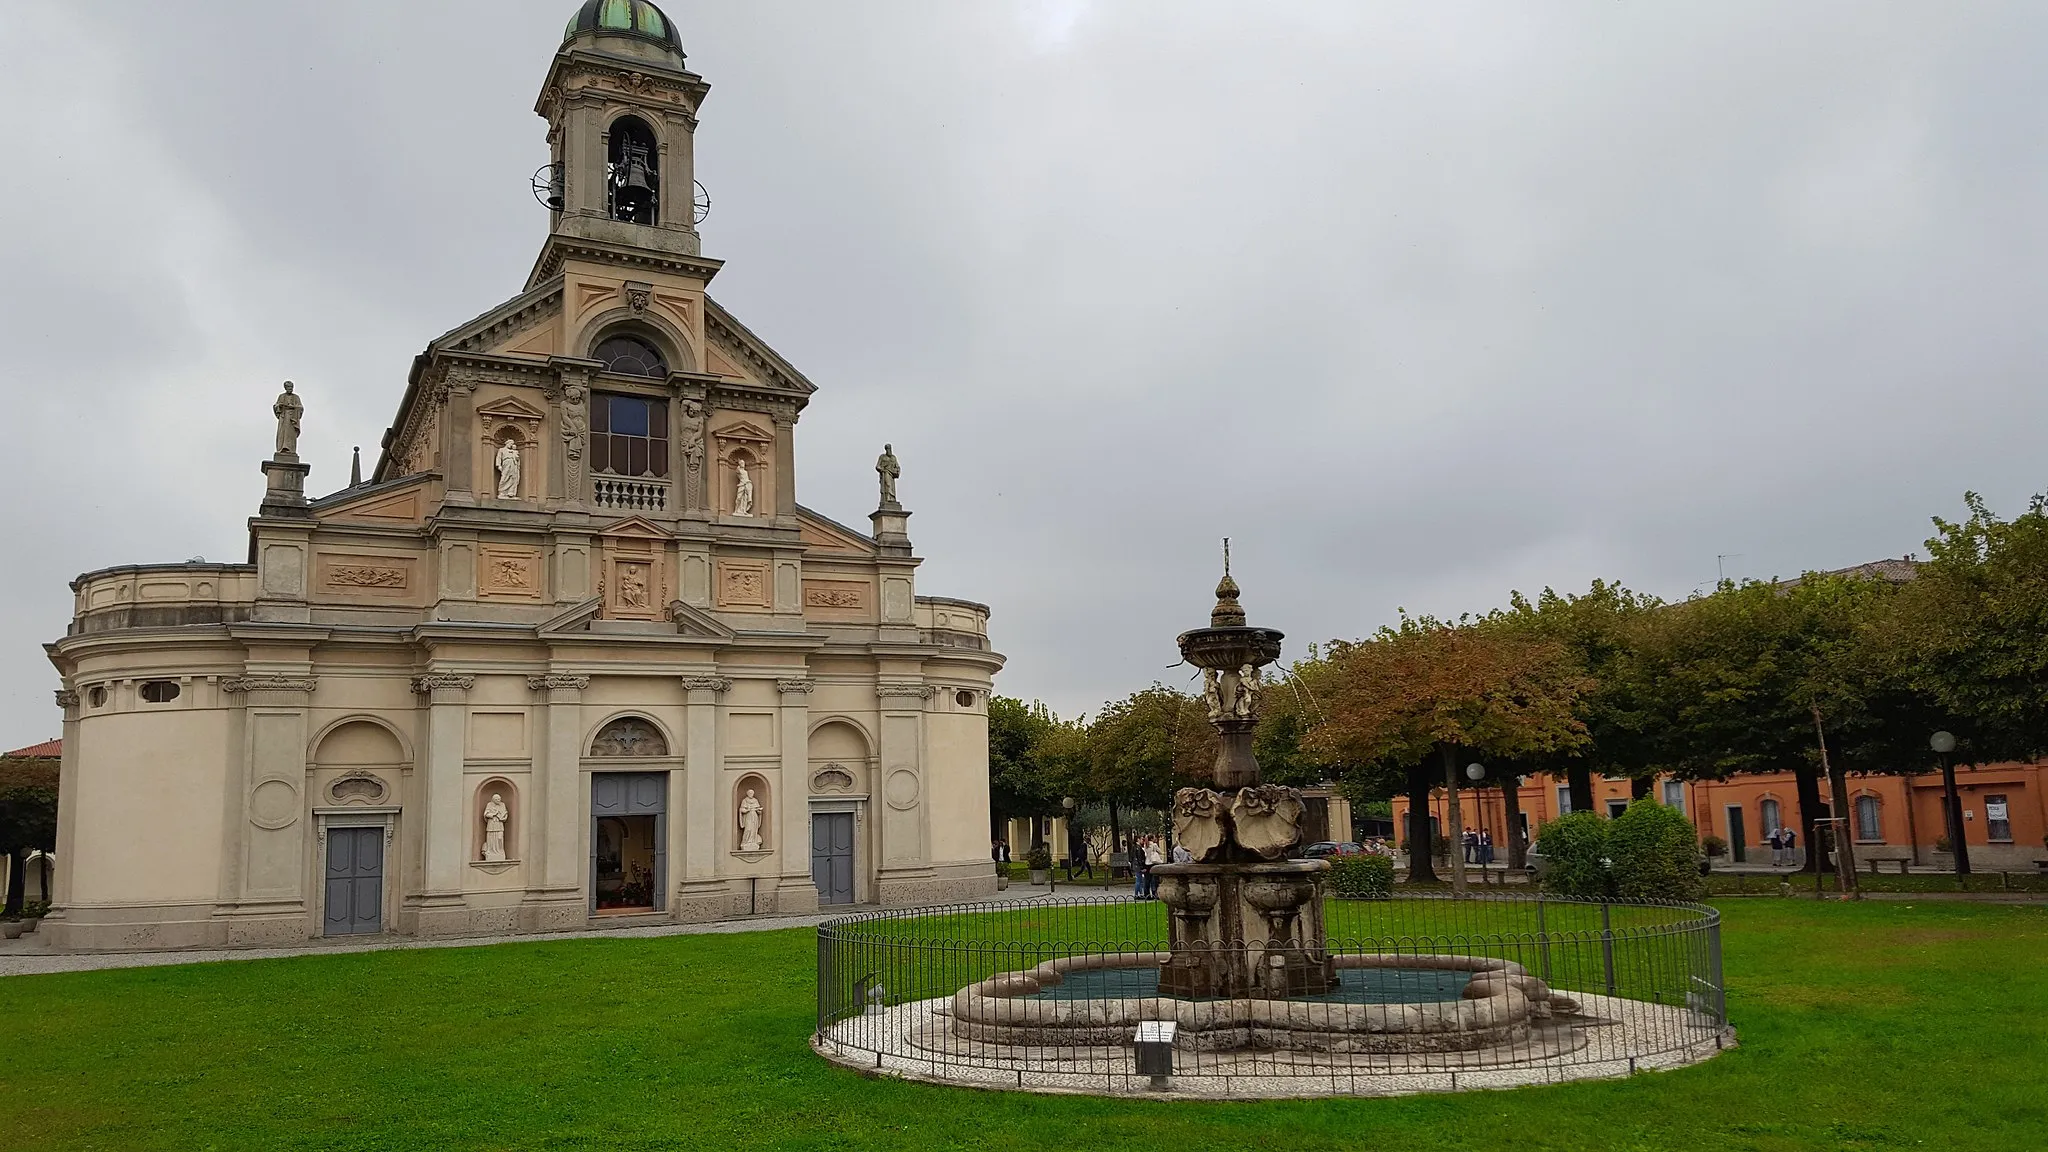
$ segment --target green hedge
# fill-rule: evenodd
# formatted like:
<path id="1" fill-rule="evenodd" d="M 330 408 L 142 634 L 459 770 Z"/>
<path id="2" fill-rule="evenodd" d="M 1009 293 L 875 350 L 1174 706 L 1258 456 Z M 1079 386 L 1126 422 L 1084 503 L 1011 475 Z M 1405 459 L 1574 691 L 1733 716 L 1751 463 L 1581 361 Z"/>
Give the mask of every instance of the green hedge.
<path id="1" fill-rule="evenodd" d="M 1545 891 L 1585 899 L 1605 899 L 1612 895 L 1607 865 L 1609 821 L 1593 812 L 1575 812 L 1546 823 L 1539 828 L 1536 849 L 1548 864 L 1541 882 Z"/>
<path id="2" fill-rule="evenodd" d="M 1622 814 L 1611 821 L 1607 836 L 1612 884 L 1617 897 L 1686 900 L 1701 899 L 1707 892 L 1699 870 L 1700 857 L 1696 828 L 1682 812 L 1645 797 L 1632 803 Z"/>
<path id="3" fill-rule="evenodd" d="M 1391 897 L 1395 876 L 1394 862 L 1390 857 L 1372 854 L 1328 858 L 1331 865 L 1331 884 L 1337 896 L 1364 899 L 1386 899 Z"/>

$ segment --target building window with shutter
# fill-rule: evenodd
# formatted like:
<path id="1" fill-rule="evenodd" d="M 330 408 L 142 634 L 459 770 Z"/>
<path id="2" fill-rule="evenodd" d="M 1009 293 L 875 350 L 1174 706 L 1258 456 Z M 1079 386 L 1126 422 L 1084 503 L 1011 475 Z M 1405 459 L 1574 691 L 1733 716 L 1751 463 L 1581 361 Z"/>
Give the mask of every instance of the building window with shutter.
<path id="1" fill-rule="evenodd" d="M 1875 795 L 1862 795 L 1855 799 L 1856 840 L 1867 842 L 1882 842 L 1883 838 L 1880 801 Z"/>

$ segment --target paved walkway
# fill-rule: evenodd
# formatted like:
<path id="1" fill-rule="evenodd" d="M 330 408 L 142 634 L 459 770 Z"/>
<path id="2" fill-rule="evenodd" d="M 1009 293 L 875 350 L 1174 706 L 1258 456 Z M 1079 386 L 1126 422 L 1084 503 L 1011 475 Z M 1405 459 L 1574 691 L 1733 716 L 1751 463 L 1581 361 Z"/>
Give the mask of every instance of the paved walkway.
<path id="1" fill-rule="evenodd" d="M 327 954 L 426 948 L 470 947 L 509 943 L 591 938 L 642 938 L 681 935 L 739 933 L 815 926 L 841 915 L 866 910 L 866 905 L 815 914 L 747 917 L 700 923 L 664 923 L 559 932 L 423 939 L 389 934 L 365 939 L 314 939 L 288 947 L 76 953 L 55 951 L 46 945 L 40 932 L 11 941 L 0 940 L 0 978 L 11 976 Z M 1052 895 L 1045 888 L 1014 884 L 988 899 L 994 903 L 1026 902 Z"/>

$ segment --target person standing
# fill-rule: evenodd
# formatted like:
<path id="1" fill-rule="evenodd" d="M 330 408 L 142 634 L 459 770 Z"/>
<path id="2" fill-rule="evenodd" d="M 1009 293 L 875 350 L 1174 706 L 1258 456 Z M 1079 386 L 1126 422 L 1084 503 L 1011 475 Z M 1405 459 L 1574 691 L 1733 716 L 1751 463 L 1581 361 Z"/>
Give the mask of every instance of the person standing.
<path id="1" fill-rule="evenodd" d="M 1783 866 L 1797 871 L 1803 864 L 1797 850 L 1797 834 L 1795 829 L 1789 827 L 1782 830 L 1782 839 L 1785 860 Z"/>
<path id="2" fill-rule="evenodd" d="M 1146 868 L 1146 895 L 1147 899 L 1156 898 L 1158 885 L 1158 881 L 1152 870 L 1156 866 L 1164 864 L 1166 860 L 1162 845 L 1155 839 L 1148 843 L 1145 854 Z"/>
<path id="3" fill-rule="evenodd" d="M 1775 868 L 1782 865 L 1783 857 L 1783 847 L 1781 834 L 1778 828 L 1774 827 L 1769 830 L 1766 840 L 1770 850 L 1771 866 Z"/>
<path id="4" fill-rule="evenodd" d="M 1132 870 L 1134 883 L 1133 894 L 1135 899 L 1146 899 L 1147 868 L 1145 862 L 1145 841 L 1143 836 L 1133 837 L 1129 853 L 1130 865 Z"/>

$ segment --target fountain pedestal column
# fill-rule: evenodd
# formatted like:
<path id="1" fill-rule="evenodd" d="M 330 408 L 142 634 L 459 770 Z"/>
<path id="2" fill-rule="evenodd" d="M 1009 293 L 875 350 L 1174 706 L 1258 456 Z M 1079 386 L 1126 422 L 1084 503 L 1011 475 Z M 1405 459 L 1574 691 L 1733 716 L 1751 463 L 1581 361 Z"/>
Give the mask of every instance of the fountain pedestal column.
<path id="1" fill-rule="evenodd" d="M 1321 888 L 1327 862 L 1317 860 L 1264 863 L 1187 864 L 1155 866 L 1160 896 L 1171 912 L 1169 935 L 1171 957 L 1160 971 L 1160 994 L 1187 999 L 1230 998 L 1276 999 L 1323 993 L 1335 986 L 1334 966 L 1324 946 Z"/>

